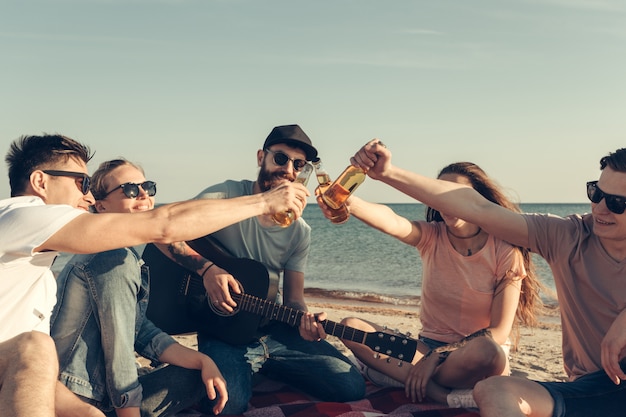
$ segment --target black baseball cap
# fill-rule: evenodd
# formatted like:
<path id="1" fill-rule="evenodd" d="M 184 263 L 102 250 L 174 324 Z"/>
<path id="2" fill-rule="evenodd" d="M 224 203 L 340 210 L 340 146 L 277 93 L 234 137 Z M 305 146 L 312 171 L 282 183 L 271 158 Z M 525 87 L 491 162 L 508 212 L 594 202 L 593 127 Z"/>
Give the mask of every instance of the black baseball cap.
<path id="1" fill-rule="evenodd" d="M 263 148 L 266 149 L 275 144 L 284 143 L 304 150 L 307 160 L 311 161 L 316 158 L 318 153 L 315 147 L 313 147 L 310 139 L 296 123 L 292 125 L 275 126 L 270 133 L 264 143 Z"/>

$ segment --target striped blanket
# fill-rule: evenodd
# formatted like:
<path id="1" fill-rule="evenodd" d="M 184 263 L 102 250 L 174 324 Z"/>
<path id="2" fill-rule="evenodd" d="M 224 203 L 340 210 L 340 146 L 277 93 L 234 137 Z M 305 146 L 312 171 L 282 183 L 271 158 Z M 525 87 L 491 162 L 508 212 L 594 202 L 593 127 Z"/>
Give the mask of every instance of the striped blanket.
<path id="1" fill-rule="evenodd" d="M 255 387 L 253 396 L 251 400 L 249 410 L 239 417 L 377 417 L 381 416 L 400 417 L 480 417 L 479 412 L 466 409 L 451 409 L 439 404 L 429 403 L 412 403 L 405 397 L 403 389 L 395 388 L 380 388 L 368 382 L 365 399 L 346 403 L 321 402 L 284 384 L 267 379 Z M 191 410 L 177 414 L 177 417 L 205 417 L 205 415 Z"/>

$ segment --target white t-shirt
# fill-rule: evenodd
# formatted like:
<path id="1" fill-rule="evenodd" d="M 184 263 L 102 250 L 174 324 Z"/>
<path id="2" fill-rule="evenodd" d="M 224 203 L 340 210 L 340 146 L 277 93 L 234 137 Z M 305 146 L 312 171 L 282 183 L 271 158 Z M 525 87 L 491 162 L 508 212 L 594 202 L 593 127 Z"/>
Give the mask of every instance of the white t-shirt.
<path id="1" fill-rule="evenodd" d="M 32 252 L 65 225 L 79 215 L 87 212 L 67 205 L 46 205 L 39 197 L 25 196 L 0 200 L 0 343 L 23 332 L 35 330 L 49 334 L 50 315 L 56 301 L 56 282 L 49 268 L 58 252 Z"/>

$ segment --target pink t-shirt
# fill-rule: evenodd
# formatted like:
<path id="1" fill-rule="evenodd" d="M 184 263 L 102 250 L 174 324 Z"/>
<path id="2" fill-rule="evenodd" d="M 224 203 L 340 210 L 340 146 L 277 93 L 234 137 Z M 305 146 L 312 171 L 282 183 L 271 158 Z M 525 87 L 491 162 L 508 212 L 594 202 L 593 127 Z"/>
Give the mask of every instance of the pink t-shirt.
<path id="1" fill-rule="evenodd" d="M 566 372 L 572 380 L 580 376 L 602 369 L 601 356 L 601 341 L 618 315 L 626 309 L 626 260 L 618 261 L 610 257 L 593 231 L 593 219 L 591 215 L 573 215 L 563 218 L 554 215 L 526 214 L 526 220 L 528 225 L 530 249 L 545 258 L 553 273 L 561 313 L 563 358 Z"/>
<path id="2" fill-rule="evenodd" d="M 423 273 L 420 317 L 422 325 L 421 336 L 447 343 L 453 343 L 481 329 L 489 327 L 491 320 L 491 308 L 496 287 L 510 269 L 518 276 L 526 275 L 521 253 L 508 243 L 489 236 L 485 245 L 481 250 L 470 256 L 463 256 L 454 249 L 447 236 L 445 222 L 420 222 L 422 237 L 417 247 L 421 256 L 423 267 Z"/>

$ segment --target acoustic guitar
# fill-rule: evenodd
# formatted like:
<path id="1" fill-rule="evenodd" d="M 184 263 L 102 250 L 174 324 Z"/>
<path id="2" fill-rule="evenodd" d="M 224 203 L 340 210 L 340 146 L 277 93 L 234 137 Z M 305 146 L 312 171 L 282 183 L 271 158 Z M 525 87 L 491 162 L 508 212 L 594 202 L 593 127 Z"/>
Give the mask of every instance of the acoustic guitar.
<path id="1" fill-rule="evenodd" d="M 230 293 L 237 306 L 232 314 L 228 314 L 214 307 L 208 300 L 201 277 L 169 259 L 155 246 L 151 244 L 147 245 L 143 255 L 144 260 L 150 269 L 150 294 L 147 316 L 153 323 L 167 333 L 176 334 L 203 331 L 223 341 L 233 344 L 247 344 L 254 340 L 260 326 L 269 319 L 295 326 L 299 325 L 304 312 L 274 302 L 275 296 L 274 282 L 278 283 L 264 265 L 252 259 L 232 257 L 210 236 L 186 242 L 197 252 L 231 274 L 239 283 L 242 293 Z M 319 321 L 327 334 L 366 345 L 376 353 L 410 362 L 417 350 L 417 341 L 398 333 L 390 333 L 385 331 L 367 332 L 329 320 Z"/>

